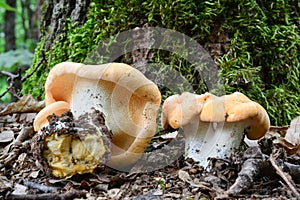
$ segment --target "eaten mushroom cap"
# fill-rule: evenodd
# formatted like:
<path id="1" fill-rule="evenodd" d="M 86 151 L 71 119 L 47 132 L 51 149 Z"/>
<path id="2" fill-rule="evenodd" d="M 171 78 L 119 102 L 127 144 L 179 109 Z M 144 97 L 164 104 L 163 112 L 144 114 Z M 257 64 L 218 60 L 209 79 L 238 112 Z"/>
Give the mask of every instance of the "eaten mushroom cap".
<path id="1" fill-rule="evenodd" d="M 244 132 L 248 139 L 255 140 L 264 136 L 270 126 L 269 116 L 263 107 L 259 104 L 250 100 L 250 99 L 241 93 L 236 92 L 232 94 L 219 97 L 208 93 L 202 94 L 204 95 L 189 94 L 189 98 L 185 98 L 186 94 L 172 96 L 167 98 L 163 105 L 162 125 L 166 129 L 168 125 L 176 129 L 182 126 L 186 140 L 186 156 L 200 162 L 200 164 L 206 166 L 208 157 L 228 157 L 233 149 L 238 148 L 241 143 Z M 179 122 L 177 124 L 173 122 Z"/>
<path id="2" fill-rule="evenodd" d="M 36 117 L 34 121 L 34 129 L 37 131 L 48 124 L 47 117 L 53 113 L 59 115 L 70 109 L 74 116 L 77 117 L 93 110 L 99 110 L 104 114 L 106 126 L 111 130 L 113 134 L 111 150 L 112 155 L 108 164 L 110 166 L 118 169 L 122 169 L 135 163 L 140 157 L 156 131 L 156 119 L 161 99 L 160 93 L 156 85 L 145 77 L 142 73 L 127 64 L 117 63 L 112 63 L 100 65 L 86 65 L 78 63 L 68 62 L 64 62 L 55 66 L 49 73 L 45 86 L 45 100 L 46 106 Z"/>

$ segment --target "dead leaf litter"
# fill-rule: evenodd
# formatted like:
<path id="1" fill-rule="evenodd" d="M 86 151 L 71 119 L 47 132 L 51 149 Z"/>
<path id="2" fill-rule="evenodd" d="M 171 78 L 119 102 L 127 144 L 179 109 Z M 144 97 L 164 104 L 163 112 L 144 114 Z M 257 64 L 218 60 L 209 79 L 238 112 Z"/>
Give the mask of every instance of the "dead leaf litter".
<path id="1" fill-rule="evenodd" d="M 284 135 L 280 133 L 288 130 L 277 129 L 269 132 L 264 138 L 259 141 L 259 147 L 243 147 L 244 150 L 235 152 L 227 159 L 212 158 L 209 162 L 209 166 L 205 169 L 191 159 L 185 159 L 180 155 L 174 163 L 170 158 L 163 157 L 164 147 L 169 151 L 174 151 L 174 156 L 182 153 L 184 149 L 180 131 L 164 136 L 155 136 L 147 150 L 151 152 L 159 152 L 153 156 L 142 156 L 142 160 L 155 163 L 159 160 L 166 166 L 155 170 L 145 168 L 137 163 L 130 172 L 122 172 L 106 167 L 98 167 L 91 173 L 76 175 L 68 179 L 60 179 L 49 176 L 42 163 L 34 157 L 34 153 L 31 146 L 35 134 L 32 127 L 34 116 L 41 108 L 42 102 L 32 104 L 29 110 L 27 105 L 22 111 L 23 103 L 15 104 L 16 107 L 11 108 L 1 105 L 2 110 L 0 120 L 0 194 L 3 199 L 131 199 L 139 200 L 144 199 L 230 199 L 299 199 L 300 185 L 300 169 L 299 148 L 295 149 L 298 144 L 291 143 L 294 155 L 288 155 Z M 288 132 L 297 133 L 291 137 L 299 136 L 299 118 Z M 166 146 L 175 139 L 174 145 Z"/>

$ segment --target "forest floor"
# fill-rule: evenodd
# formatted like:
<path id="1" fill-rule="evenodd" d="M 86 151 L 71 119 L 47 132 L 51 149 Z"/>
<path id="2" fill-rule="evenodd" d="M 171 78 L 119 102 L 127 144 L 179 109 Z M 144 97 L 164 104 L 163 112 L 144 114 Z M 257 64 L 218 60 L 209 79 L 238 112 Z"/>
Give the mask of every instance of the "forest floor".
<path id="1" fill-rule="evenodd" d="M 168 166 L 149 172 L 144 172 L 138 165 L 129 172 L 121 172 L 107 167 L 96 169 L 94 173 L 80 175 L 76 175 L 68 179 L 59 179 L 47 176 L 43 167 L 34 156 L 31 146 L 33 137 L 36 133 L 33 129 L 33 121 L 38 110 L 42 107 L 42 103 L 30 98 L 9 107 L 5 105 L 0 105 L 0 199 L 128 199 L 142 200 L 151 199 L 268 199 L 300 199 L 300 160 L 299 153 L 293 156 L 286 156 L 284 149 L 277 145 L 273 145 L 274 136 L 270 136 L 265 139 L 265 146 L 246 148 L 242 151 L 236 152 L 228 159 L 211 159 L 209 167 L 205 169 L 190 159 L 186 160 L 182 156 Z M 155 141 L 150 144 L 151 149 L 161 148 L 168 143 L 169 139 L 157 136 Z M 286 129 L 283 126 L 275 131 L 279 132 Z M 160 162 L 156 160 L 152 162 Z"/>

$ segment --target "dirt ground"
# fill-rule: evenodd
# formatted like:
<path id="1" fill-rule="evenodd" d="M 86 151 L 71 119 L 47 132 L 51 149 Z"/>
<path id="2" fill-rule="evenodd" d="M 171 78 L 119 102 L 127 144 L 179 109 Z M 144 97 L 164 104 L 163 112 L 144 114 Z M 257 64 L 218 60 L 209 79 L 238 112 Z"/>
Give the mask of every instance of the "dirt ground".
<path id="1" fill-rule="evenodd" d="M 147 172 L 141 164 L 143 160 L 137 163 L 130 172 L 122 172 L 106 167 L 99 167 L 92 173 L 74 176 L 68 179 L 58 179 L 47 175 L 45 168 L 33 154 L 32 144 L 34 135 L 32 124 L 36 114 L 43 104 L 32 99 L 28 99 L 8 109 L 7 105 L 1 105 L 0 110 L 1 114 L 0 119 L 0 199 L 131 199 L 140 200 L 153 199 L 300 199 L 300 162 L 299 153 L 288 157 L 284 148 L 276 142 L 278 137 L 274 132 L 279 133 L 286 130 L 284 127 L 278 128 L 274 131 L 269 133 L 260 143 L 260 147 L 242 147 L 243 151 L 234 152 L 229 159 L 211 159 L 209 167 L 205 169 L 190 159 L 185 160 L 183 156 L 179 157 L 176 161 L 163 168 Z M 149 151 L 154 151 L 164 147 L 170 142 L 170 138 L 156 136 L 149 146 Z M 143 159 L 153 159 L 153 164 L 168 159 L 162 156 L 150 157 L 146 155 Z M 182 151 L 182 146 L 178 144 L 176 151 Z"/>

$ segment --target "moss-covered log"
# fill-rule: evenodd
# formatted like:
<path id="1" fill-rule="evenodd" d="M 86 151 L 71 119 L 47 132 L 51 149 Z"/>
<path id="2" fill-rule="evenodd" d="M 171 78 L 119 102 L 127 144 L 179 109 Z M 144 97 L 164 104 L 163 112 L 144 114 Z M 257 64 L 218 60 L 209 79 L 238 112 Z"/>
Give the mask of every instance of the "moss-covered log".
<path id="1" fill-rule="evenodd" d="M 138 0 L 94 1 L 77 0 L 70 3 L 61 0 L 56 4 L 51 4 L 49 0 L 44 2 L 44 17 L 42 23 L 42 35 L 32 66 L 27 72 L 30 73 L 36 69 L 32 76 L 23 84 L 23 93 L 31 93 L 38 97 L 43 97 L 43 85 L 50 69 L 56 64 L 65 61 L 83 62 L 88 54 L 105 39 L 122 31 L 144 26 L 157 26 L 175 30 L 183 33 L 193 38 L 210 52 L 217 64 L 227 93 L 239 91 L 245 94 L 265 107 L 270 115 L 272 124 L 288 124 L 291 119 L 300 114 L 300 67 L 299 4 L 297 0 L 275 0 L 259 1 L 255 0 L 241 1 L 219 1 L 209 0 L 205 1 L 187 0 L 168 1 L 154 0 L 142 1 Z M 184 74 L 193 85 L 196 92 L 201 94 L 208 89 L 195 74 L 192 66 L 178 55 L 159 51 L 155 51 L 153 56 L 149 62 L 160 63 L 165 63 Z M 130 59 L 121 60 L 130 64 Z M 76 12 L 81 16 L 76 18 Z M 56 17 L 51 20 L 52 15 Z"/>

